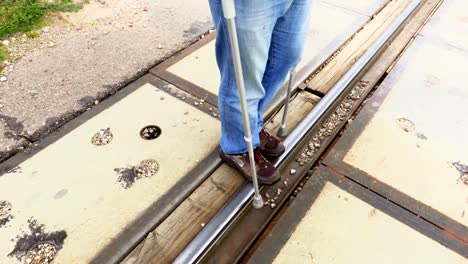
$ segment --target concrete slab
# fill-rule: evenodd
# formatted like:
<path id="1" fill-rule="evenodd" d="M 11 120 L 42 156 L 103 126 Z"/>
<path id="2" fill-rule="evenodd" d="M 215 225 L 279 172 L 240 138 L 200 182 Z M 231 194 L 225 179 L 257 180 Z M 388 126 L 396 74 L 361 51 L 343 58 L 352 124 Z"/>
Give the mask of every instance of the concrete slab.
<path id="1" fill-rule="evenodd" d="M 369 17 L 351 11 L 338 5 L 334 6 L 318 0 L 312 10 L 310 29 L 307 38 L 303 58 L 298 68 L 304 68 L 307 64 L 311 71 L 316 68 L 326 60 L 330 56 L 354 34 L 358 30 L 369 20 Z"/>
<path id="2" fill-rule="evenodd" d="M 445 0 L 437 11 L 421 32 L 420 35 L 430 38 L 434 41 L 439 40 L 450 46 L 467 51 L 468 49 L 468 16 L 466 10 L 468 10 L 468 2 L 463 0 Z"/>
<path id="3" fill-rule="evenodd" d="M 415 41 L 405 57 L 382 84 L 377 93 L 388 93 L 382 101 L 376 100 L 362 112 L 363 116 L 372 115 L 371 121 L 364 125 L 363 130 L 357 137 L 344 157 L 343 162 L 361 170 L 381 181 L 450 217 L 466 226 L 468 225 L 468 218 L 464 216 L 468 211 L 468 181 L 462 177 L 463 169 L 455 164 L 468 164 L 466 153 L 468 146 L 468 139 L 465 132 L 468 128 L 468 104 L 468 90 L 465 85 L 468 81 L 468 77 L 464 72 L 468 64 L 468 53 L 462 53 L 453 48 L 420 38 Z M 345 136 L 343 140 L 352 140 Z M 437 61 L 437 65 L 430 62 Z M 357 127 L 363 123 L 356 123 Z M 350 135 L 357 133 L 350 131 Z"/>
<path id="4" fill-rule="evenodd" d="M 215 40 L 212 40 L 180 61 L 168 68 L 167 71 L 171 73 L 191 82 L 196 85 L 205 89 L 214 94 L 218 94 L 220 80 L 220 76 L 215 57 Z"/>
<path id="5" fill-rule="evenodd" d="M 348 9 L 354 12 L 356 12 L 370 17 L 371 16 L 385 5 L 390 0 L 356 0 L 352 1 L 342 0 L 323 0 L 324 3 L 326 3 Z"/>
<path id="6" fill-rule="evenodd" d="M 437 243 L 362 201 L 331 183 L 327 183 L 315 202 L 308 211 L 276 258 L 273 263 L 313 263 L 317 264 L 334 263 L 366 263 L 370 264 L 377 263 L 431 263 L 435 264 L 442 263 L 466 263 L 464 258 Z"/>
<path id="7" fill-rule="evenodd" d="M 459 255 L 465 248 L 460 244 L 453 244 L 454 240 L 448 240 L 443 230 L 436 228 L 430 223 L 422 219 L 380 196 L 348 179 L 339 175 L 322 165 L 317 169 L 298 195 L 279 220 L 261 243 L 247 263 L 313 263 L 317 264 L 334 263 L 448 263 L 465 263 L 464 255 Z"/>
<path id="8" fill-rule="evenodd" d="M 331 5 L 322 1 L 317 1 L 312 11 L 311 27 L 308 36 L 304 56 L 298 68 L 303 69 L 306 65 L 311 71 L 323 63 L 325 59 L 331 55 L 370 18 L 342 7 Z M 194 52 L 188 55 L 167 68 L 166 71 L 180 78 L 206 90 L 217 96 L 220 79 L 219 72 L 216 63 L 214 44 L 213 40 Z M 377 3 L 382 1 L 373 1 Z"/>
<path id="9" fill-rule="evenodd" d="M 165 195 L 192 169 L 217 146 L 217 142 L 220 135 L 220 125 L 218 120 L 183 102 L 163 92 L 157 87 L 147 83 L 36 154 L 23 162 L 14 170 L 0 177 L 0 187 L 1 199 L 7 201 L 11 204 L 13 218 L 2 228 L 0 235 L 0 263 L 19 263 L 16 258 L 6 256 L 13 251 L 21 236 L 29 234 L 28 220 L 33 219 L 45 227 L 44 232 L 66 232 L 63 248 L 59 251 L 55 263 L 88 263 L 102 248 L 106 246 L 123 230 L 127 228 L 152 204 Z M 147 159 L 155 159 L 158 163 L 158 171 L 154 176 L 138 178 L 129 168 Z M 92 136 L 100 130 L 108 127 L 114 136 L 108 145 L 96 146 L 91 143 Z M 153 140 L 145 140 L 140 137 L 140 130 L 146 125 L 158 125 L 162 131 L 159 137 Z M 48 236 L 37 236 L 31 240 L 44 240 Z"/>
<path id="10" fill-rule="evenodd" d="M 328 166 L 336 168 L 356 180 L 408 209 L 442 227 L 448 232 L 464 241 L 468 241 L 468 203 L 468 160 L 466 154 L 468 147 L 468 140 L 465 132 L 468 128 L 468 105 L 468 90 L 466 86 L 468 76 L 465 70 L 468 66 L 468 51 L 441 40 L 440 36 L 418 36 L 398 63 L 365 106 L 344 135 L 324 161 Z M 466 30 L 458 27 L 460 35 Z"/>

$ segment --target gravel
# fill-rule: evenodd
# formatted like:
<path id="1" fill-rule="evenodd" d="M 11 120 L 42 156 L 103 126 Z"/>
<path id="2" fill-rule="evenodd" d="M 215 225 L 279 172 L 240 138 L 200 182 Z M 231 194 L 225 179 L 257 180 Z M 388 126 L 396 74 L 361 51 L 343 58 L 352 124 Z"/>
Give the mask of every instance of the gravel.
<path id="1" fill-rule="evenodd" d="M 340 105 L 338 106 L 333 114 L 329 116 L 317 133 L 308 143 L 306 148 L 301 152 L 296 160 L 299 164 L 299 165 L 303 166 L 308 163 L 312 160 L 316 152 L 321 148 L 324 141 L 333 134 L 333 132 L 338 126 L 342 121 L 350 115 L 353 108 L 357 103 L 359 98 L 363 95 L 365 89 L 368 85 L 368 82 L 364 81 L 360 81 L 350 92 Z M 349 122 L 350 118 L 347 123 L 349 124 L 353 121 Z"/>

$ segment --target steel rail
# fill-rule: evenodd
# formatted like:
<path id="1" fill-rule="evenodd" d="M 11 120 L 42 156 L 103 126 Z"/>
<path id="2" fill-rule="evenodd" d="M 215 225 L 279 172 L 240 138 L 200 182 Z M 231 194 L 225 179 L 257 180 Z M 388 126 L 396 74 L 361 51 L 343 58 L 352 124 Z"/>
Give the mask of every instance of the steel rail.
<path id="1" fill-rule="evenodd" d="M 399 31 L 407 20 L 421 4 L 423 0 L 414 0 L 409 3 L 407 7 L 372 45 L 338 81 L 331 89 L 289 135 L 284 141 L 286 151 L 273 163 L 277 168 L 288 156 L 308 133 L 311 129 L 317 125 L 324 115 L 328 112 L 335 102 L 348 88 L 352 87 L 364 71 L 381 53 L 385 49 L 386 45 Z M 241 189 L 210 221 L 178 256 L 173 263 L 182 264 L 196 263 L 210 248 L 211 246 L 222 233 L 235 219 L 245 206 L 247 206 L 252 199 L 254 192 L 253 184 L 245 184 Z"/>

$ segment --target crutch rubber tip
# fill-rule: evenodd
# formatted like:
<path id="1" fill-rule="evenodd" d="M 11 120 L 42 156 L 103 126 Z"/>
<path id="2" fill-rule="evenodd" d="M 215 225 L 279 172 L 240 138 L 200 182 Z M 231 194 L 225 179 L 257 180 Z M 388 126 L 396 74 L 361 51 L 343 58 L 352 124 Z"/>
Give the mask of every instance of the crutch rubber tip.
<path id="1" fill-rule="evenodd" d="M 286 137 L 287 133 L 285 127 L 280 127 L 278 130 L 277 135 L 282 138 L 285 137 Z"/>
<path id="2" fill-rule="evenodd" d="M 262 208 L 264 204 L 263 199 L 261 195 L 257 196 L 259 197 L 255 196 L 253 198 L 253 206 L 254 208 L 258 209 Z"/>

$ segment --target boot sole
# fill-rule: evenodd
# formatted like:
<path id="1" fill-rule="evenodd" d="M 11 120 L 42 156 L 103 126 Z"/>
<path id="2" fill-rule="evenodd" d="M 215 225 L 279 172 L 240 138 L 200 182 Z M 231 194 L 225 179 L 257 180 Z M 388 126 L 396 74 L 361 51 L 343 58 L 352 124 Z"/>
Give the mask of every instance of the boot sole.
<path id="1" fill-rule="evenodd" d="M 270 153 L 265 150 L 259 149 L 259 150 L 265 158 L 267 158 L 270 162 L 275 159 L 282 155 L 285 151 L 284 149 L 282 152 L 278 153 Z"/>

